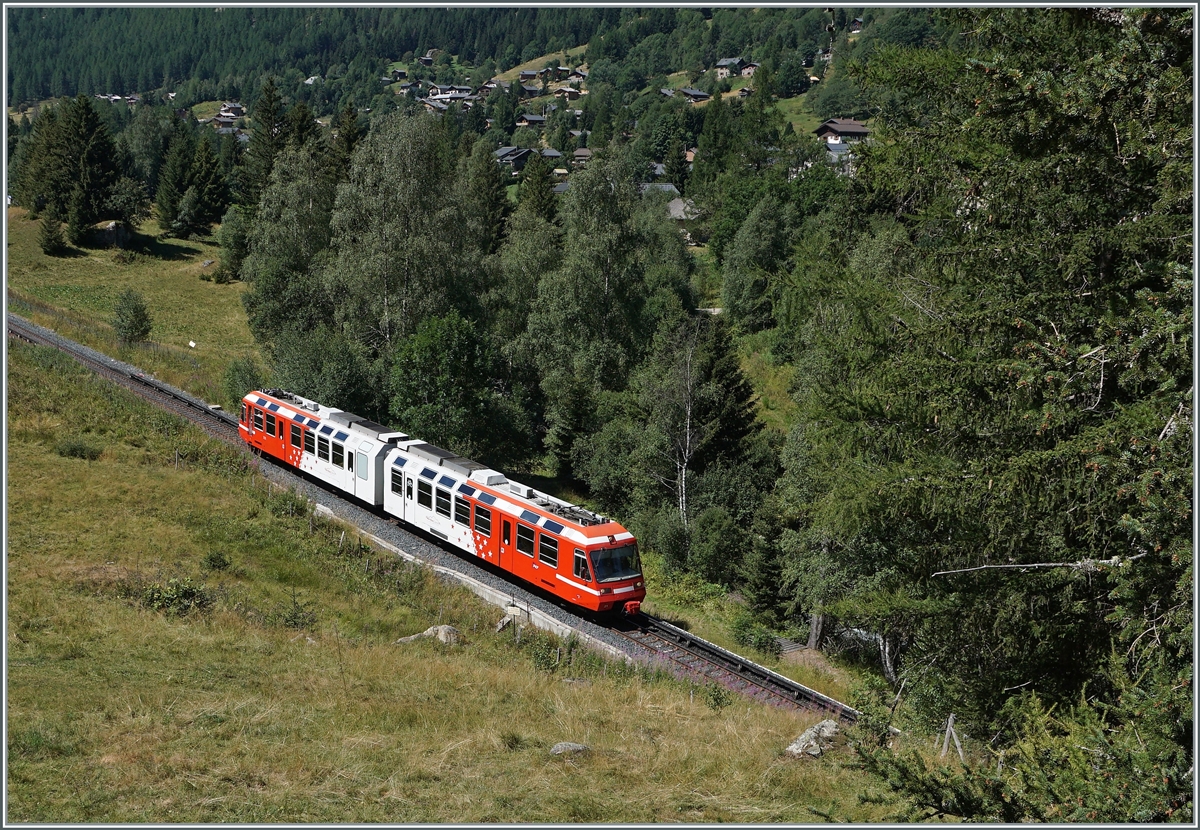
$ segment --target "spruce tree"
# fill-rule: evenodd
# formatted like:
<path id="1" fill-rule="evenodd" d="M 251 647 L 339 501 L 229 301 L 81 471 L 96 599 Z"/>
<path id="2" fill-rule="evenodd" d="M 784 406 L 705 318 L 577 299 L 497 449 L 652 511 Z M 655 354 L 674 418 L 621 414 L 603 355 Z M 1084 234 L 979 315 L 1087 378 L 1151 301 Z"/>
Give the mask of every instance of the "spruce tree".
<path id="1" fill-rule="evenodd" d="M 548 221 L 554 221 L 557 214 L 557 203 L 553 188 L 552 171 L 549 164 L 539 151 L 534 150 L 524 168 L 518 190 L 518 201 L 522 208 L 530 210 Z"/>
<path id="2" fill-rule="evenodd" d="M 245 195 L 249 203 L 256 204 L 267 185 L 276 157 L 283 145 L 285 138 L 285 113 L 275 85 L 274 78 L 270 77 L 264 84 L 252 114 L 252 133 L 245 157 L 246 182 Z"/>
<path id="3" fill-rule="evenodd" d="M 130 344 L 147 340 L 152 329 L 152 320 L 145 301 L 141 294 L 132 289 L 125 289 L 118 297 L 115 305 L 113 326 L 119 338 L 123 343 Z"/>
<path id="4" fill-rule="evenodd" d="M 49 205 L 41 214 L 39 234 L 39 245 L 45 254 L 53 256 L 61 253 L 65 246 L 65 241 L 60 219 L 57 212 L 53 205 Z"/>

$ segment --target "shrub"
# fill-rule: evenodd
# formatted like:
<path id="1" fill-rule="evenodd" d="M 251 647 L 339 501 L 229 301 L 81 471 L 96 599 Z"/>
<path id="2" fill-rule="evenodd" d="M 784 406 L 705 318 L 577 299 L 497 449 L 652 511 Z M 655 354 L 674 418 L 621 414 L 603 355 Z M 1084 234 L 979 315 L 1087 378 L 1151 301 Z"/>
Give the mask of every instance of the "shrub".
<path id="1" fill-rule="evenodd" d="M 206 553 L 203 564 L 206 569 L 217 571 L 225 571 L 230 567 L 231 561 L 227 555 L 221 551 L 217 550 L 211 550 Z"/>
<path id="2" fill-rule="evenodd" d="M 709 684 L 704 687 L 703 694 L 706 705 L 711 709 L 718 712 L 729 705 L 733 702 L 733 694 L 729 689 L 717 684 Z"/>
<path id="3" fill-rule="evenodd" d="M 135 343 L 148 339 L 153 325 L 145 300 L 140 294 L 132 289 L 126 289 L 118 297 L 114 311 L 114 328 L 121 341 L 125 343 Z"/>
<path id="4" fill-rule="evenodd" d="M 173 578 L 164 585 L 160 583 L 152 583 L 144 588 L 142 595 L 142 602 L 146 607 L 172 615 L 182 616 L 194 611 L 202 613 L 210 610 L 214 603 L 213 593 L 202 583 L 195 583 L 187 578 L 181 580 Z"/>
<path id="5" fill-rule="evenodd" d="M 91 461 L 99 458 L 103 451 L 102 447 L 96 446 L 77 436 L 65 439 L 57 444 L 56 451 L 61 456 L 71 458 L 79 458 Z"/>
<path id="6" fill-rule="evenodd" d="M 317 615 L 310 605 L 300 602 L 294 589 L 292 589 L 289 603 L 279 607 L 275 613 L 271 615 L 272 620 L 283 627 L 298 630 L 312 629 L 316 626 Z"/>

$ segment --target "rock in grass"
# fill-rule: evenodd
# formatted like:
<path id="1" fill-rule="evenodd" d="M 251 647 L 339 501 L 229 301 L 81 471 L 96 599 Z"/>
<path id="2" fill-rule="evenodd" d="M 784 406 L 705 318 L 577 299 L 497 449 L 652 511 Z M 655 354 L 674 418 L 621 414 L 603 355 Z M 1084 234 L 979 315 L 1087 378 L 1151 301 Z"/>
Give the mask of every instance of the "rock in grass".
<path id="1" fill-rule="evenodd" d="M 830 719 L 826 719 L 804 731 L 785 751 L 788 754 L 797 757 L 807 754 L 813 757 L 818 757 L 832 745 L 840 730 L 836 722 Z"/>
<path id="2" fill-rule="evenodd" d="M 437 639 L 441 642 L 450 645 L 456 645 L 460 640 L 460 634 L 457 629 L 449 625 L 435 625 L 420 633 L 401 638 L 396 641 L 396 644 L 411 642 L 421 638 L 433 637 Z"/>
<path id="3" fill-rule="evenodd" d="M 550 751 L 551 755 L 575 755 L 585 753 L 590 751 L 590 747 L 582 744 L 570 742 L 559 742 L 552 747 Z"/>

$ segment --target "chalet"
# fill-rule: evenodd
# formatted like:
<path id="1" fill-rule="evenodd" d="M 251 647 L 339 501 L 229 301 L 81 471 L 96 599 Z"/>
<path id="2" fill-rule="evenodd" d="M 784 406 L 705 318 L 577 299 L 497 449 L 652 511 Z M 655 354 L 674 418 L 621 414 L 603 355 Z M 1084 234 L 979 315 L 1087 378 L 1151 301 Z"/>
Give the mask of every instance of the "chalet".
<path id="1" fill-rule="evenodd" d="M 523 114 L 517 118 L 515 123 L 516 127 L 531 127 L 537 129 L 545 127 L 546 117 L 539 115 Z"/>
<path id="2" fill-rule="evenodd" d="M 589 131 L 583 130 L 569 130 L 569 134 L 572 139 L 578 140 L 582 139 L 586 141 L 587 136 L 589 135 Z"/>
<path id="3" fill-rule="evenodd" d="M 429 67 L 433 65 L 434 60 L 436 53 L 440 50 L 434 49 L 429 49 L 424 56 L 419 57 L 418 61 L 422 66 Z"/>
<path id="4" fill-rule="evenodd" d="M 421 87 L 420 81 L 415 81 L 411 82 L 407 82 L 400 84 L 399 88 L 397 89 L 396 94 L 407 95 L 419 91 Z"/>
<path id="5" fill-rule="evenodd" d="M 816 128 L 813 132 L 819 139 L 827 143 L 838 142 L 848 143 L 865 140 L 869 134 L 869 127 L 853 119 L 846 119 L 834 118 L 824 122 Z"/>
<path id="6" fill-rule="evenodd" d="M 864 24 L 862 18 L 854 18 L 849 25 L 849 33 L 856 33 L 861 32 Z"/>
<path id="7" fill-rule="evenodd" d="M 746 64 L 742 69 L 740 73 L 742 77 L 753 77 L 760 64 L 751 62 Z"/>
<path id="8" fill-rule="evenodd" d="M 564 156 L 558 151 L 553 148 L 547 148 L 542 150 L 541 151 L 541 155 L 552 163 L 557 164 L 559 160 Z"/>
<path id="9" fill-rule="evenodd" d="M 429 85 L 428 89 L 428 93 L 431 97 L 447 95 L 453 92 L 453 87 L 449 85 L 441 85 L 434 83 Z"/>
<path id="10" fill-rule="evenodd" d="M 443 101 L 437 100 L 433 98 L 422 99 L 422 103 L 428 112 L 435 114 L 442 114 L 449 110 L 448 104 Z"/>
<path id="11" fill-rule="evenodd" d="M 743 87 L 738 90 L 738 98 L 744 98 L 749 96 L 753 93 L 753 89 L 750 87 Z"/>
<path id="12" fill-rule="evenodd" d="M 740 74 L 742 68 L 744 63 L 741 57 L 736 57 L 732 58 L 725 58 L 718 60 L 715 69 L 717 78 L 721 79 Z"/>
<path id="13" fill-rule="evenodd" d="M 586 82 L 589 73 L 581 68 L 576 68 L 569 73 L 568 78 L 569 81 L 582 82 Z"/>
<path id="14" fill-rule="evenodd" d="M 539 73 L 534 70 L 521 70 L 518 75 L 518 81 L 523 84 L 527 82 L 531 82 L 537 80 Z"/>
<path id="15" fill-rule="evenodd" d="M 221 113 L 211 119 L 211 121 L 218 129 L 225 128 L 231 128 L 235 125 L 237 118 L 231 115 Z"/>
<path id="16" fill-rule="evenodd" d="M 683 87 L 677 91 L 690 100 L 693 104 L 706 102 L 711 97 L 708 93 L 689 87 Z"/>
<path id="17" fill-rule="evenodd" d="M 557 97 L 561 97 L 564 101 L 574 101 L 579 99 L 584 93 L 575 88 L 569 87 L 561 87 L 553 90 L 553 94 Z"/>
<path id="18" fill-rule="evenodd" d="M 590 160 L 593 154 L 591 149 L 585 148 L 579 148 L 573 151 L 573 160 L 576 166 L 583 166 Z"/>
<path id="19" fill-rule="evenodd" d="M 245 115 L 245 107 L 239 102 L 225 102 L 220 110 L 222 114 L 227 113 L 235 117 L 239 117 Z"/>
<path id="20" fill-rule="evenodd" d="M 392 69 L 390 75 L 392 82 L 406 80 L 408 76 L 406 69 Z"/>
<path id="21" fill-rule="evenodd" d="M 662 95 L 669 98 L 674 97 L 675 91 L 669 88 L 660 88 L 659 92 Z"/>
<path id="22" fill-rule="evenodd" d="M 667 206 L 669 217 L 678 223 L 694 220 L 699 216 L 699 212 L 691 199 L 675 198 L 669 202 Z"/>
<path id="23" fill-rule="evenodd" d="M 570 182 L 568 181 L 555 184 L 551 191 L 556 194 L 560 195 L 564 193 L 569 189 Z"/>
<path id="24" fill-rule="evenodd" d="M 520 87 L 522 97 L 537 97 L 541 95 L 541 86 L 522 84 Z"/>

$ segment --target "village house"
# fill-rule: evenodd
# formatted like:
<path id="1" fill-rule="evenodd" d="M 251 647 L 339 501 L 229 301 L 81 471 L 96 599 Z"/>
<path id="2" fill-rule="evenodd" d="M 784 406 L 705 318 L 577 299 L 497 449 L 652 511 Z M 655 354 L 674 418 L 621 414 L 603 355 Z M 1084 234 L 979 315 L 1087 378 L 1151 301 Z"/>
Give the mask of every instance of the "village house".
<path id="1" fill-rule="evenodd" d="M 528 127 L 537 129 L 541 129 L 545 126 L 546 118 L 545 116 L 522 113 L 515 122 L 516 127 Z"/>
<path id="2" fill-rule="evenodd" d="M 682 87 L 678 92 L 689 99 L 693 104 L 706 102 L 711 96 L 703 91 L 689 87 Z"/>
<path id="3" fill-rule="evenodd" d="M 740 74 L 744 62 L 740 56 L 731 58 L 723 58 L 718 61 L 715 68 L 716 78 L 721 79 L 729 78 L 732 75 L 736 75 Z"/>
<path id="4" fill-rule="evenodd" d="M 844 143 L 850 143 L 865 140 L 869 134 L 869 127 L 854 119 L 832 118 L 822 123 L 813 132 L 820 140 L 829 143 L 839 142 Z"/>
<path id="5" fill-rule="evenodd" d="M 746 77 L 748 78 L 753 77 L 760 64 L 752 62 L 745 64 L 740 73 L 742 77 Z"/>

